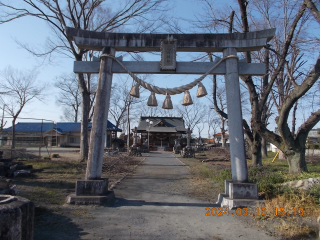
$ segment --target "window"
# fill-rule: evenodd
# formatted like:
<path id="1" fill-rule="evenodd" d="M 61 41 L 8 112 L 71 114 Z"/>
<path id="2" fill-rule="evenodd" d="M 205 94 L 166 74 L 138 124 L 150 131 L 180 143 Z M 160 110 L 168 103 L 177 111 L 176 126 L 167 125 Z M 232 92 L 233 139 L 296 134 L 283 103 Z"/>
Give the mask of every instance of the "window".
<path id="1" fill-rule="evenodd" d="M 16 137 L 16 142 L 19 143 L 40 143 L 41 139 L 40 137 Z"/>
<path id="2" fill-rule="evenodd" d="M 69 137 L 69 143 L 71 143 L 75 144 L 80 143 L 80 137 Z"/>

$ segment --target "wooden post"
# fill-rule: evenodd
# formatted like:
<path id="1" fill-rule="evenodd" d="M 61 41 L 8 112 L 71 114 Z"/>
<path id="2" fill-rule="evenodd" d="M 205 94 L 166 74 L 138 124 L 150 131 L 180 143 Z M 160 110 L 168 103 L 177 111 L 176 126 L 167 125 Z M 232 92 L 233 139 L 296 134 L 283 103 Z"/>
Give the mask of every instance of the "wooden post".
<path id="1" fill-rule="evenodd" d="M 101 179 L 104 149 L 104 145 L 106 138 L 106 132 L 111 90 L 112 80 L 112 66 L 113 60 L 103 55 L 105 54 L 109 54 L 113 56 L 115 55 L 115 49 L 113 48 L 107 47 L 103 49 L 101 57 L 100 66 L 99 79 L 97 89 L 96 101 L 94 114 L 92 124 L 90 139 L 88 160 L 86 172 L 86 180 Z M 87 124 L 86 122 L 81 124 Z"/>

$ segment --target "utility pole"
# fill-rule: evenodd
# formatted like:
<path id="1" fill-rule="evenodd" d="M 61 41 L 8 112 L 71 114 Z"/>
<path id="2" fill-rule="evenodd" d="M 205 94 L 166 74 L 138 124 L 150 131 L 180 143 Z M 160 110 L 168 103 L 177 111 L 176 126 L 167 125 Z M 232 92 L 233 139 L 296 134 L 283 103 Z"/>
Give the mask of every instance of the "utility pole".
<path id="1" fill-rule="evenodd" d="M 131 95 L 129 95 L 129 100 L 127 108 L 127 151 L 129 154 L 130 140 L 130 116 L 129 118 L 130 110 L 129 112 L 131 101 Z"/>
<path id="2" fill-rule="evenodd" d="M 5 105 L 4 103 L 3 108 L 2 119 L 1 120 L 0 133 L 2 133 L 2 131 L 5 125 L 6 125 L 6 121 L 4 124 L 4 115 L 6 103 Z M 0 136 L 0 146 L 2 146 L 3 137 L 2 134 Z"/>

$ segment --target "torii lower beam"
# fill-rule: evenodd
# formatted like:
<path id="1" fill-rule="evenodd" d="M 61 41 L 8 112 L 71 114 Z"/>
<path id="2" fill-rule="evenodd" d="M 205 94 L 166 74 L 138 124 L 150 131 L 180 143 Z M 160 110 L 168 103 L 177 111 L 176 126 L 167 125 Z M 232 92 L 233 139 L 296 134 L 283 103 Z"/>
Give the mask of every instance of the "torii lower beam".
<path id="1" fill-rule="evenodd" d="M 201 75 L 208 71 L 211 67 L 215 65 L 218 61 L 212 62 L 177 62 L 177 66 L 176 71 L 161 71 L 160 68 L 159 61 L 143 61 L 139 62 L 135 61 L 122 61 L 123 65 L 134 74 L 196 74 Z M 261 63 L 248 63 L 239 61 L 238 67 L 239 75 L 242 76 L 262 76 L 266 74 L 265 64 Z M 100 67 L 100 62 L 94 61 L 74 61 L 74 73 L 81 73 L 98 74 Z M 226 62 L 221 62 L 218 67 L 211 72 L 211 74 L 222 75 L 226 75 Z M 112 72 L 120 74 L 127 73 L 115 60 L 112 66 Z"/>

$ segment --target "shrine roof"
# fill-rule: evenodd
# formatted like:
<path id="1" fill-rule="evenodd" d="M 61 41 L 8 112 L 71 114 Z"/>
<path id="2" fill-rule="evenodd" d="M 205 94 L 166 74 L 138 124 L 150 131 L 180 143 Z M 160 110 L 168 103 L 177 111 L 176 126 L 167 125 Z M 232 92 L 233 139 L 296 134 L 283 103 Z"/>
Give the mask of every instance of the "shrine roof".
<path id="1" fill-rule="evenodd" d="M 182 117 L 165 117 L 145 116 L 141 116 L 139 120 L 139 123 L 137 128 L 138 132 L 140 132 L 149 131 L 149 124 L 146 120 L 148 119 L 153 122 L 150 126 L 150 133 L 151 132 L 172 132 L 170 133 L 177 132 L 186 132 L 187 129 L 185 127 L 184 121 Z"/>
<path id="2" fill-rule="evenodd" d="M 172 133 L 176 133 L 177 131 L 175 127 L 151 127 L 150 130 L 147 128 L 147 131 L 154 132 L 161 132 L 161 133 L 165 132 Z"/>

